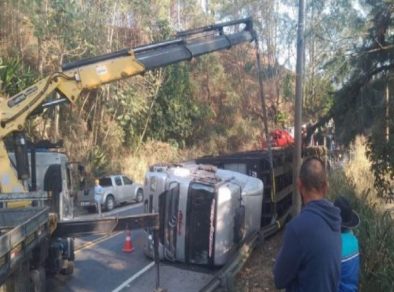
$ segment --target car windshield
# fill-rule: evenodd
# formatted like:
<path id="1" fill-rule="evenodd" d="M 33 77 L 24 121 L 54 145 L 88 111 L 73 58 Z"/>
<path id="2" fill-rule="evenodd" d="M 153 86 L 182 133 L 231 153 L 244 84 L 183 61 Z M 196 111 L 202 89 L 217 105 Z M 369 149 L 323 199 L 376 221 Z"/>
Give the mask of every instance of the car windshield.
<path id="1" fill-rule="evenodd" d="M 99 184 L 103 187 L 108 186 L 112 186 L 111 178 L 109 177 L 104 177 L 99 179 Z"/>

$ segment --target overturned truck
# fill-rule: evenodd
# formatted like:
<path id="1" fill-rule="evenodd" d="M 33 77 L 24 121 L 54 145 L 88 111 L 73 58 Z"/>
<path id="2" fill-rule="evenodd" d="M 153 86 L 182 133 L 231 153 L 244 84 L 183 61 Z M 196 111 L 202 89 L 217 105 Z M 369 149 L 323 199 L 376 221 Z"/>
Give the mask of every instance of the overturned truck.
<path id="1" fill-rule="evenodd" d="M 294 202 L 293 197 L 294 188 L 293 183 L 293 147 L 278 148 L 272 148 L 272 170 L 270 164 L 270 153 L 267 149 L 253 151 L 241 152 L 230 154 L 215 156 L 205 156 L 194 160 L 198 163 L 208 163 L 216 166 L 220 168 L 234 171 L 258 178 L 264 182 L 264 199 L 262 204 L 261 225 L 261 229 L 265 236 L 273 234 L 289 220 Z"/>
<path id="2" fill-rule="evenodd" d="M 218 156 L 207 156 L 199 158 L 194 161 L 176 165 L 155 165 L 151 166 L 145 177 L 144 189 L 145 197 L 145 209 L 147 213 L 158 212 L 160 217 L 160 256 L 167 260 L 209 266 L 223 266 L 235 251 L 252 235 L 268 236 L 276 232 L 290 218 L 290 214 L 293 203 L 293 183 L 292 148 L 273 148 L 272 153 L 273 168 L 270 167 L 268 150 L 250 151 Z M 153 240 L 148 229 L 145 249 L 146 255 L 152 255 Z"/>
<path id="3" fill-rule="evenodd" d="M 159 252 L 161 259 L 208 266 L 220 266 L 225 264 L 229 258 L 241 245 L 249 235 L 259 232 L 262 211 L 263 193 L 264 188 L 261 180 L 237 172 L 219 169 L 213 166 L 190 163 L 176 165 L 155 165 L 151 167 L 145 178 L 144 190 L 148 195 L 145 201 L 146 212 L 158 212 L 160 219 L 160 230 L 159 235 L 160 241 Z M 153 239 L 148 229 L 145 250 L 146 255 L 153 256 Z"/>

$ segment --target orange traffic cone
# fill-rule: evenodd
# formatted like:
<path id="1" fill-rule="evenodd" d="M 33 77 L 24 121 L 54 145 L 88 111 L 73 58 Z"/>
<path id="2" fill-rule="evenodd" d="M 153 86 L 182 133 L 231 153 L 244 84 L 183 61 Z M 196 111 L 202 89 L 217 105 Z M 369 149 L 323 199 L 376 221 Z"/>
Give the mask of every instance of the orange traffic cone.
<path id="1" fill-rule="evenodd" d="M 134 250 L 134 249 L 131 239 L 131 232 L 130 230 L 126 230 L 126 236 L 123 248 L 123 252 L 130 253 Z"/>

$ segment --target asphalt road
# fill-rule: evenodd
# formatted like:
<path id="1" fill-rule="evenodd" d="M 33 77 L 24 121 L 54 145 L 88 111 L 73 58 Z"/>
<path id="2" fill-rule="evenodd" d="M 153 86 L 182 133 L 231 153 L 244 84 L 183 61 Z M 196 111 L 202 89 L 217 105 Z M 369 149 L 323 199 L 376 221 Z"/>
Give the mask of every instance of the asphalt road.
<path id="1" fill-rule="evenodd" d="M 156 268 L 152 260 L 146 257 L 143 253 L 143 247 L 144 239 L 142 230 L 134 230 L 131 235 L 134 251 L 131 253 L 124 253 L 122 250 L 125 239 L 125 232 L 120 232 L 102 237 L 92 236 L 77 238 L 75 242 L 76 254 L 74 273 L 69 276 L 59 275 L 47 279 L 47 291 L 111 291 L 115 292 L 122 291 L 152 291 L 156 286 Z M 199 268 L 173 264 L 163 263 L 160 266 L 160 287 L 167 289 L 168 292 L 174 291 L 178 292 L 183 291 L 197 291 L 207 283 L 211 277 L 212 271 L 203 270 Z M 113 210 L 110 214 L 128 215 L 143 213 L 143 205 L 141 204 L 130 205 Z M 95 215 L 86 215 L 88 217 Z"/>
<path id="2" fill-rule="evenodd" d="M 73 275 L 69 276 L 59 275 L 48 280 L 47 291 L 111 291 L 117 288 L 123 281 L 139 271 L 143 267 L 151 262 L 143 253 L 142 230 L 137 230 L 132 232 L 132 240 L 135 250 L 131 253 L 124 253 L 122 250 L 125 238 L 125 232 L 117 233 L 102 237 L 92 236 L 77 238 L 75 242 L 76 256 L 74 271 Z M 112 213 L 123 214 L 135 214 L 142 213 L 143 207 L 141 203 L 137 205 L 132 205 L 114 210 Z M 87 217 L 93 216 L 89 214 Z"/>

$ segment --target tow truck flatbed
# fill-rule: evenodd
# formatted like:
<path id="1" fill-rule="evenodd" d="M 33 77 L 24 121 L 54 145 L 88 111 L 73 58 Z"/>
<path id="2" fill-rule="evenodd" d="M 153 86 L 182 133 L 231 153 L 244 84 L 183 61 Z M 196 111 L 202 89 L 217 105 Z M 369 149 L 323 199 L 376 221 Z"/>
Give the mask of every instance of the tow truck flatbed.
<path id="1" fill-rule="evenodd" d="M 7 277 L 24 257 L 30 252 L 49 234 L 48 219 L 48 207 L 30 207 L 32 208 L 12 209 L 0 209 L 0 283 L 3 283 Z"/>

